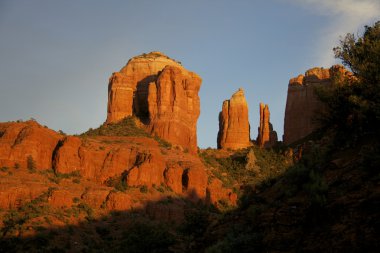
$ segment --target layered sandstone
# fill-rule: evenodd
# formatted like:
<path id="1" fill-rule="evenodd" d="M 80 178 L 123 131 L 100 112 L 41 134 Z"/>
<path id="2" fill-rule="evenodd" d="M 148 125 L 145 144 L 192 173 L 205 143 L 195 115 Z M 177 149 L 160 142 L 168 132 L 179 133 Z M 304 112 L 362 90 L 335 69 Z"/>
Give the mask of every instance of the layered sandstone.
<path id="1" fill-rule="evenodd" d="M 85 203 L 96 208 L 104 207 L 114 210 L 125 210 L 133 208 L 145 208 L 141 201 L 137 202 L 138 198 L 126 193 L 115 193 L 111 182 L 122 182 L 129 187 L 137 190 L 144 185 L 149 189 L 149 194 L 159 187 L 170 188 L 172 193 L 196 201 L 201 200 L 208 203 L 217 203 L 221 198 L 233 204 L 236 203 L 236 196 L 228 189 L 222 187 L 221 183 L 209 182 L 210 175 L 201 160 L 196 156 L 174 149 L 163 151 L 163 149 L 155 139 L 147 137 L 121 136 L 64 136 L 46 128 L 33 121 L 22 123 L 0 123 L 0 152 L 2 170 L 0 174 L 0 207 L 8 209 L 17 207 L 47 192 L 49 188 L 55 189 L 50 195 L 48 200 L 50 205 L 57 207 L 69 207 L 73 204 L 74 198 L 79 198 Z M 36 164 L 36 169 L 42 173 L 33 173 L 27 170 L 26 160 L 28 155 L 32 155 Z M 66 189 L 67 182 L 61 184 L 54 181 L 55 174 L 58 181 L 65 177 L 71 184 L 73 179 L 67 175 L 75 175 L 80 182 Z M 21 177 L 15 177 L 15 181 L 8 180 L 8 171 L 11 176 L 14 172 Z M 20 167 L 15 168 L 17 162 Z"/>
<path id="2" fill-rule="evenodd" d="M 107 123 L 117 122 L 126 117 L 134 115 L 139 118 L 149 132 L 172 143 L 183 147 L 193 153 L 197 152 L 196 126 L 200 111 L 200 102 L 198 94 L 201 84 L 201 79 L 198 75 L 183 68 L 180 63 L 170 58 L 159 52 L 153 52 L 132 58 L 119 72 L 113 73 L 109 81 L 108 98 Z"/>
<path id="3" fill-rule="evenodd" d="M 197 153 L 197 143 L 196 126 L 200 111 L 200 100 L 198 94 L 201 83 L 201 78 L 196 74 L 179 67 L 173 66 L 166 66 L 159 75 L 157 81 L 149 83 L 148 94 L 148 100 L 149 122 L 148 128 L 150 132 L 174 144 L 177 144 L 187 149 L 192 153 Z"/>
<path id="4" fill-rule="evenodd" d="M 273 126 L 270 122 L 270 113 L 268 105 L 261 103 L 260 104 L 260 124 L 258 130 L 257 144 L 261 147 L 270 148 L 268 147 L 273 147 L 277 142 L 277 133 L 273 130 Z"/>
<path id="5" fill-rule="evenodd" d="M 27 168 L 27 163 L 28 157 L 31 157 L 35 163 L 37 169 L 45 169 L 52 168 L 52 158 L 54 150 L 58 142 L 63 136 L 54 131 L 40 125 L 31 119 L 30 121 L 16 123 L 15 122 L 0 123 L 0 167 L 13 167 L 15 166 L 23 168 Z"/>
<path id="6" fill-rule="evenodd" d="M 316 87 L 331 85 L 334 80 L 352 76 L 352 74 L 340 65 L 333 65 L 330 69 L 318 68 L 313 68 L 306 71 L 305 75 L 300 75 L 297 77 L 290 79 L 288 87 L 287 100 L 285 113 L 284 132 L 283 140 L 285 144 L 290 144 L 305 137 L 315 131 L 319 126 L 317 118 L 319 112 L 323 111 L 324 107 L 323 103 L 317 98 L 315 91 Z"/>
<path id="7" fill-rule="evenodd" d="M 232 95 L 231 99 L 223 101 L 222 110 L 219 115 L 219 130 L 218 134 L 217 143 L 219 149 L 236 149 L 245 148 L 251 145 L 250 142 L 250 127 L 248 117 L 248 105 L 246 101 L 243 89 L 240 89 Z"/>

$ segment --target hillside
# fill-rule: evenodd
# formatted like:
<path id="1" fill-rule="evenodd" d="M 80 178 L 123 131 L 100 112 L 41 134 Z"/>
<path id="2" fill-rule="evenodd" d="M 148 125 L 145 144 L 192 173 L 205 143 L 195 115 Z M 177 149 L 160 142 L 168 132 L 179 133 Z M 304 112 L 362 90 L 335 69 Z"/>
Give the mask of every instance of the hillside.
<path id="1" fill-rule="evenodd" d="M 195 73 L 187 70 L 178 62 L 159 52 L 153 52 L 134 57 L 118 72 L 112 73 L 108 85 L 107 119 L 102 125 L 79 135 L 66 135 L 43 126 L 34 120 L 0 123 L 0 252 L 287 252 L 380 252 L 380 216 L 380 76 L 379 72 L 380 22 L 371 27 L 366 27 L 362 39 L 349 34 L 334 51 L 351 72 L 338 64 L 328 69 L 314 68 L 289 81 L 285 116 L 284 143 L 279 141 L 270 121 L 269 106 L 264 103 L 259 104 L 260 115 L 257 140 L 250 140 L 249 106 L 241 88 L 223 103 L 219 116 L 218 149 L 197 147 L 197 122 L 200 112 L 200 99 L 198 94 L 202 79 Z"/>

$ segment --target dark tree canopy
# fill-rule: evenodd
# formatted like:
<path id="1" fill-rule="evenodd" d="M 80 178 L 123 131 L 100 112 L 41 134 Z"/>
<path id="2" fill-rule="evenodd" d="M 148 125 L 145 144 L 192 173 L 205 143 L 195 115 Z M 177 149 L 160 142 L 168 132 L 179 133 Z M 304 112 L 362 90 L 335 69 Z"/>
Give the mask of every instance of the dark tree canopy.
<path id="1" fill-rule="evenodd" d="M 341 59 L 344 65 L 350 68 L 354 74 L 355 78 L 338 79 L 332 87 L 327 90 L 320 90 L 319 94 L 322 101 L 326 102 L 327 106 L 327 111 L 322 117 L 322 122 L 325 127 L 335 129 L 336 135 L 336 141 L 341 144 L 356 145 L 358 141 L 364 138 L 380 138 L 380 20 L 372 26 L 365 26 L 363 35 L 357 37 L 353 34 L 348 34 L 340 41 L 340 45 L 334 49 L 335 57 Z"/>

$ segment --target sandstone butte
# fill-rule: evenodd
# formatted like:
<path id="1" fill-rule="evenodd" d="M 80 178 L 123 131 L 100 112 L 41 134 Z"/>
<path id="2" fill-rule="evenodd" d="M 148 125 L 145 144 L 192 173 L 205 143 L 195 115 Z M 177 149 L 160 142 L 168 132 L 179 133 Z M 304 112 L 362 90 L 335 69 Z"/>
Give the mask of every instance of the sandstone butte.
<path id="1" fill-rule="evenodd" d="M 248 117 L 248 105 L 244 94 L 244 90 L 240 88 L 237 92 L 235 92 L 229 100 L 225 100 L 222 106 L 222 110 L 219 115 L 219 130 L 217 140 L 217 145 L 219 149 L 232 149 L 234 150 L 248 147 L 251 145 L 250 138 L 250 127 Z"/>
<path id="2" fill-rule="evenodd" d="M 300 75 L 294 78 L 290 79 L 288 87 L 286 107 L 285 113 L 283 143 L 290 144 L 305 137 L 315 131 L 319 126 L 316 119 L 318 115 L 318 113 L 324 110 L 324 105 L 317 97 L 315 91 L 315 87 L 332 85 L 333 80 L 336 78 L 352 78 L 352 73 L 348 71 L 341 65 L 333 65 L 330 69 L 318 68 L 313 68 L 306 71 L 305 75 Z"/>
<path id="3" fill-rule="evenodd" d="M 147 131 L 173 144 L 178 145 L 192 153 L 197 153 L 197 137 L 196 128 L 197 122 L 200 112 L 200 100 L 198 94 L 202 80 L 196 73 L 188 71 L 178 62 L 159 52 L 153 52 L 134 57 L 118 72 L 113 73 L 109 80 L 108 93 L 108 106 L 106 123 L 112 123 L 117 122 L 128 116 L 135 116 L 140 120 Z"/>
<path id="4" fill-rule="evenodd" d="M 260 110 L 260 124 L 258 128 L 258 136 L 256 141 L 257 143 L 260 147 L 269 148 L 274 146 L 277 142 L 277 133 L 273 130 L 273 126 L 270 122 L 270 113 L 268 105 L 262 103 L 261 102 L 259 106 Z"/>
<path id="5" fill-rule="evenodd" d="M 149 190 L 157 186 L 170 187 L 173 193 L 183 196 L 195 201 L 202 200 L 207 203 L 217 204 L 218 200 L 223 199 L 235 205 L 237 197 L 231 189 L 223 188 L 219 179 L 215 178 L 211 181 L 212 176 L 198 157 L 175 149 L 165 151 L 155 139 L 149 137 L 101 136 L 91 136 L 83 137 L 63 135 L 40 125 L 36 121 L 14 122 L 0 123 L 0 167 L 17 168 L 14 173 L 25 173 L 14 182 L 2 177 L 0 179 L 0 208 L 15 208 L 37 196 L 52 186 L 57 188 L 57 185 L 44 179 L 37 180 L 50 171 L 57 173 L 80 173 L 83 183 L 69 190 L 60 184 L 49 200 L 53 206 L 72 205 L 73 197 L 77 197 L 94 208 L 100 208 L 101 204 L 111 210 L 127 210 L 145 205 L 150 195 L 141 196 L 122 192 L 115 192 L 114 187 L 107 187 L 107 181 L 115 179 L 124 180 L 128 186 L 135 187 L 147 186 Z M 37 173 L 32 174 L 28 173 L 27 162 L 29 155 L 35 162 Z M 151 207 L 151 212 L 161 210 Z M 83 187 L 89 183 L 91 187 Z"/>

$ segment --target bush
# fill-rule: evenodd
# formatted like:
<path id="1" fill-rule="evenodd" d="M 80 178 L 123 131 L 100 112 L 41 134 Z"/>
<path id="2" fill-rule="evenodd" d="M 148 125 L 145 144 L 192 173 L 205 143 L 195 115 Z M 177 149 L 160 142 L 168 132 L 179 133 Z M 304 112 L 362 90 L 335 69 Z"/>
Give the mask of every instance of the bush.
<path id="1" fill-rule="evenodd" d="M 28 169 L 30 173 L 34 173 L 36 170 L 36 164 L 32 156 L 30 154 L 27 158 L 27 169 Z"/>
<path id="2" fill-rule="evenodd" d="M 127 173 L 128 172 L 124 171 L 121 176 L 117 176 L 112 178 L 108 178 L 106 181 L 106 185 L 109 187 L 113 187 L 118 191 L 125 192 L 129 188 L 126 182 L 126 179 Z"/>
<path id="3" fill-rule="evenodd" d="M 144 185 L 140 187 L 140 192 L 143 193 L 147 193 L 148 191 L 148 187 L 145 185 Z"/>
<path id="4" fill-rule="evenodd" d="M 88 131 L 80 135 L 81 137 L 92 136 L 131 136 L 150 137 L 150 135 L 142 129 L 138 127 L 137 126 L 135 122 L 136 119 L 133 117 L 127 117 L 125 118 L 119 122 L 115 123 L 106 123 L 100 126 L 99 128 L 95 129 L 90 128 Z"/>

